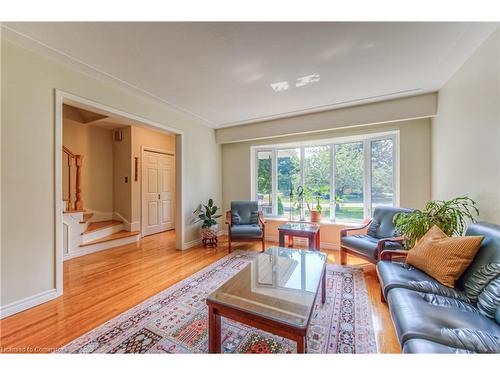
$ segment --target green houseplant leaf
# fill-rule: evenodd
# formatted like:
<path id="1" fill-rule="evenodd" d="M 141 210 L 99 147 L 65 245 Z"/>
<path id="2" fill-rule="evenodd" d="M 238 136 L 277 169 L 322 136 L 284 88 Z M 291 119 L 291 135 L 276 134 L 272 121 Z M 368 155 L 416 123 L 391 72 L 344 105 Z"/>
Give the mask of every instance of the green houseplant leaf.
<path id="1" fill-rule="evenodd" d="M 408 213 L 402 213 L 396 214 L 394 219 L 396 230 L 405 237 L 405 246 L 410 249 L 415 245 L 416 241 L 422 237 L 432 226 L 437 225 L 445 233 L 450 236 L 455 235 L 463 235 L 466 229 L 468 222 L 474 222 L 479 213 L 475 201 L 466 196 L 462 196 L 446 201 L 437 200 L 428 202 L 422 212 L 418 210 Z"/>
<path id="2" fill-rule="evenodd" d="M 213 199 L 209 199 L 207 204 L 200 204 L 197 209 L 192 213 L 198 216 L 197 217 L 194 222 L 197 223 L 203 221 L 202 228 L 209 228 L 217 224 L 216 219 L 223 215 L 215 215 L 219 208 L 213 204 Z"/>

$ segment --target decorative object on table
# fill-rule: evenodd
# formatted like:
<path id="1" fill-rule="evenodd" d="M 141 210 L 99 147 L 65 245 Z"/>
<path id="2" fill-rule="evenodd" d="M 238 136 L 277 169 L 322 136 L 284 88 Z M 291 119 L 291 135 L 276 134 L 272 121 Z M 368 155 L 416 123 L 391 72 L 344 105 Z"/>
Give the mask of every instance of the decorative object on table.
<path id="1" fill-rule="evenodd" d="M 226 223 L 228 226 L 228 249 L 230 253 L 232 250 L 232 242 L 249 242 L 258 241 L 262 243 L 262 251 L 265 251 L 265 222 L 262 211 L 259 209 L 257 201 L 233 201 L 231 204 L 231 210 L 226 212 Z"/>
<path id="2" fill-rule="evenodd" d="M 216 213 L 219 208 L 214 204 L 213 199 L 209 199 L 208 204 L 200 204 L 198 208 L 193 212 L 197 217 L 194 223 L 203 222 L 201 229 L 202 241 L 203 247 L 217 247 L 218 240 L 217 236 L 219 229 L 216 219 L 223 215 L 216 215 Z"/>
<path id="3" fill-rule="evenodd" d="M 292 207 L 292 211 L 293 210 L 297 209 L 299 213 L 300 217 L 299 220 L 304 220 L 303 215 L 304 195 L 304 190 L 303 186 L 299 185 L 296 190 L 296 196 L 295 201 Z"/>
<path id="4" fill-rule="evenodd" d="M 248 263 L 257 258 L 259 253 L 251 251 L 236 251 L 110 320 L 57 350 L 58 353 L 208 353 L 208 323 L 207 308 L 205 302 L 208 295 L 246 267 Z M 307 341 L 307 352 L 312 353 L 376 353 L 377 349 L 371 315 L 371 306 L 363 270 L 358 268 L 327 264 L 326 273 L 326 304 L 315 304 L 309 327 Z M 275 353 L 288 353 L 296 351 L 296 344 L 292 341 L 227 319 L 222 319 L 222 350 L 226 353 L 250 353 L 254 352 Z"/>
<path id="5" fill-rule="evenodd" d="M 293 248 L 293 237 L 303 237 L 308 239 L 308 250 L 320 250 L 320 226 L 315 224 L 291 222 L 282 225 L 278 228 L 279 234 L 279 244 L 281 247 L 285 247 L 285 236 L 288 236 L 288 246 Z"/>
<path id="6" fill-rule="evenodd" d="M 311 218 L 311 222 L 321 222 L 322 216 L 322 208 L 320 202 L 321 198 L 321 194 L 319 191 L 314 194 L 315 205 L 313 209 L 311 206 L 308 201 L 306 201 L 307 207 L 310 213 Z"/>
<path id="7" fill-rule="evenodd" d="M 376 263 L 379 261 L 381 252 L 387 249 L 396 250 L 400 250 L 404 249 L 403 243 L 404 238 L 398 235 L 394 222 L 395 215 L 399 213 L 411 213 L 411 209 L 386 206 L 375 207 L 373 218 L 366 221 L 364 225 L 356 227 L 342 229 L 340 233 L 340 258 L 341 264 L 346 264 L 348 253 L 367 260 L 372 263 Z M 353 231 L 367 229 L 366 234 L 358 234 L 348 235 L 348 233 Z"/>
<path id="8" fill-rule="evenodd" d="M 415 210 L 412 212 L 405 212 L 398 214 L 394 217 L 396 229 L 405 239 L 405 247 L 408 249 L 414 246 L 416 241 L 422 237 L 432 226 L 436 225 L 448 236 L 456 235 L 458 236 L 463 235 L 466 229 L 468 221 L 475 222 L 475 219 L 479 214 L 475 201 L 466 196 L 462 196 L 446 201 L 437 200 L 428 202 L 423 211 Z"/>

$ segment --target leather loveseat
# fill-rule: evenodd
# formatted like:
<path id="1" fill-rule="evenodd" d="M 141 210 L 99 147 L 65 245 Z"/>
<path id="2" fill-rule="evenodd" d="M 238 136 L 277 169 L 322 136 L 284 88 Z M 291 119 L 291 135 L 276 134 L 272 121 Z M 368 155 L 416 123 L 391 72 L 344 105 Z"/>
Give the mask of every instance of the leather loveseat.
<path id="1" fill-rule="evenodd" d="M 392 255 L 403 255 L 402 251 L 385 250 L 376 268 L 381 285 L 383 297 L 388 303 L 397 335 L 404 353 L 500 353 L 500 226 L 482 222 L 470 225 L 465 235 L 480 235 L 484 236 L 480 249 L 471 264 L 456 283 L 453 289 L 441 284 L 423 272 L 404 263 L 391 262 Z"/>

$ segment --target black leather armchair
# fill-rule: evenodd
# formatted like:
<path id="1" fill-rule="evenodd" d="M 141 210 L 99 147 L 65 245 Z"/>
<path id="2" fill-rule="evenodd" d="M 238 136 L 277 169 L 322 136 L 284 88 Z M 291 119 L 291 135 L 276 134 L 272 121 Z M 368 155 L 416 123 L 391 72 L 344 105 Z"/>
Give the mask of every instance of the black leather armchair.
<path id="1" fill-rule="evenodd" d="M 411 212 L 411 209 L 392 207 L 375 207 L 373 218 L 364 225 L 358 227 L 342 229 L 340 235 L 340 258 L 341 264 L 346 264 L 347 257 L 347 253 L 360 257 L 373 263 L 377 263 L 380 259 L 381 252 L 386 249 L 395 250 L 403 250 L 403 237 L 397 236 L 394 223 L 394 217 L 397 213 L 404 212 Z M 361 234 L 347 235 L 353 231 L 360 230 L 367 228 L 367 234 Z"/>

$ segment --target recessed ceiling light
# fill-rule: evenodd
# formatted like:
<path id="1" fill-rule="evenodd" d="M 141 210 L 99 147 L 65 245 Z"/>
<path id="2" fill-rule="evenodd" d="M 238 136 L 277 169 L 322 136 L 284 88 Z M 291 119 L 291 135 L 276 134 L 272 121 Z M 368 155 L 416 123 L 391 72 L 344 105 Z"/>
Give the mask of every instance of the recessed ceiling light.
<path id="1" fill-rule="evenodd" d="M 320 81 L 320 75 L 316 73 L 314 74 L 313 74 L 297 78 L 296 81 L 295 86 L 298 87 L 302 87 Z"/>
<path id="2" fill-rule="evenodd" d="M 279 82 L 271 83 L 270 85 L 275 92 L 279 92 L 288 90 L 289 88 L 290 87 L 288 82 L 286 81 L 281 81 L 283 82 Z"/>

